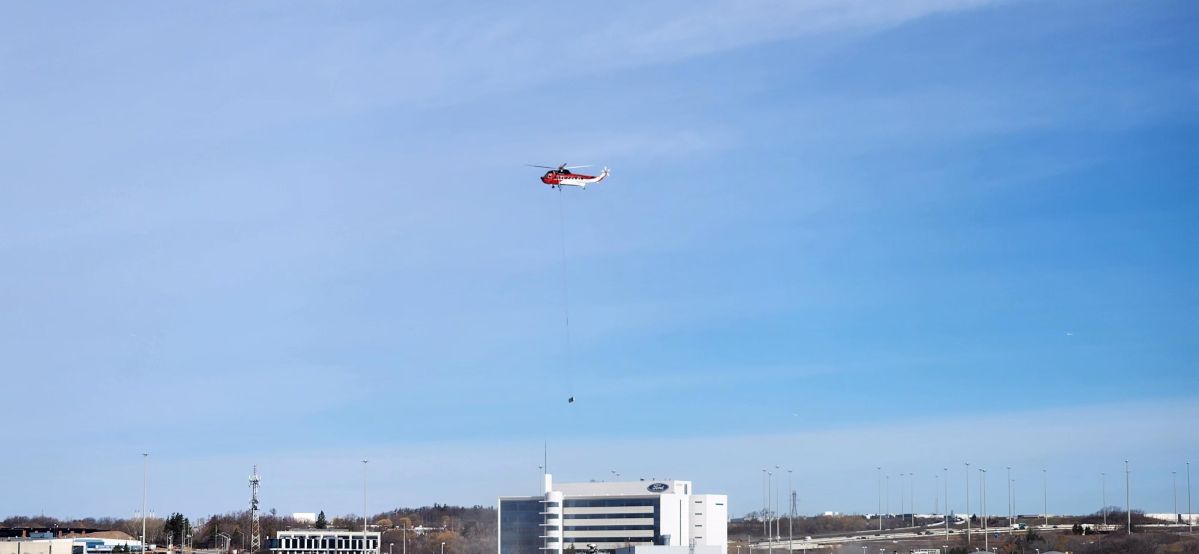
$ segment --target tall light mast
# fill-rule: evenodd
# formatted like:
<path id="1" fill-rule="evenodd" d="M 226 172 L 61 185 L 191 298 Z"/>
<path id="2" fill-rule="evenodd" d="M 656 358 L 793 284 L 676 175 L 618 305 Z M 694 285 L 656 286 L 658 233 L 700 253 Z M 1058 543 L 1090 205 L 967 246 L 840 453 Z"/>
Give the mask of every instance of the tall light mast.
<path id="1" fill-rule="evenodd" d="M 259 510 L 259 503 L 258 494 L 261 480 L 255 465 L 251 476 L 249 476 L 249 486 L 251 490 L 250 508 L 251 516 L 251 534 L 250 553 L 255 554 L 261 550 L 261 528 Z"/>

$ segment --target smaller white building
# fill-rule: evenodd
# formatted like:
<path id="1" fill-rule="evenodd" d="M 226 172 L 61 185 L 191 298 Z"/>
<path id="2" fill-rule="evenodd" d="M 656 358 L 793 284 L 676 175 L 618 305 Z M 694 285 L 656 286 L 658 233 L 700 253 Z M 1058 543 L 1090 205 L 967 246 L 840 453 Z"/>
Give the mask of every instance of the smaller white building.
<path id="1" fill-rule="evenodd" d="M 1181 513 L 1177 514 L 1167 513 L 1145 513 L 1145 517 L 1154 519 L 1169 523 L 1180 523 L 1182 524 L 1195 523 L 1199 522 L 1199 514 L 1191 514 Z"/>
<path id="2" fill-rule="evenodd" d="M 362 532 L 343 529 L 293 529 L 277 532 L 276 538 L 271 545 L 271 551 L 276 554 L 362 554 L 363 552 L 380 554 L 380 532 L 374 531 Z"/>
<path id="3" fill-rule="evenodd" d="M 303 512 L 299 512 L 297 513 L 292 513 L 291 518 L 292 520 L 302 524 L 315 524 L 318 518 L 317 513 Z"/>
<path id="4" fill-rule="evenodd" d="M 71 554 L 74 546 L 74 539 L 67 538 L 45 539 L 23 539 L 0 539 L 0 554 Z"/>

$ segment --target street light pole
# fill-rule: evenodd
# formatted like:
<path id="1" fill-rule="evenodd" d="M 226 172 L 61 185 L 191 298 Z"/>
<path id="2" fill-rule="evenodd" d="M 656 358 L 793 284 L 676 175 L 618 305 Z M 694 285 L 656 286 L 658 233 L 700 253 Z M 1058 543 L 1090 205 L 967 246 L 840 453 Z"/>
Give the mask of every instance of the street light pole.
<path id="1" fill-rule="evenodd" d="M 914 500 L 915 496 L 914 483 L 914 473 L 909 473 L 909 501 L 911 517 L 911 524 L 914 528 L 915 524 L 914 519 L 915 513 L 915 509 Z"/>
<path id="2" fill-rule="evenodd" d="M 945 533 L 947 540 L 949 533 L 949 527 L 948 514 L 950 510 L 948 503 L 948 471 L 947 467 L 943 469 L 944 509 L 944 521 Z"/>
<path id="3" fill-rule="evenodd" d="M 1105 529 L 1108 524 L 1107 516 L 1108 510 L 1106 499 L 1106 473 L 1101 473 L 1102 502 L 1103 504 L 1103 517 Z"/>
<path id="4" fill-rule="evenodd" d="M 772 515 L 771 508 L 772 504 L 771 499 L 771 492 L 773 489 L 773 472 L 767 471 L 767 528 L 766 526 L 767 533 L 766 540 L 767 538 L 768 554 L 772 554 L 773 542 L 771 532 L 771 519 Z"/>
<path id="5" fill-rule="evenodd" d="M 148 453 L 142 453 L 143 457 L 143 484 L 142 511 L 142 525 L 141 540 L 142 540 L 141 551 L 145 554 L 148 544 L 146 527 L 147 505 L 148 468 Z"/>
<path id="6" fill-rule="evenodd" d="M 362 460 L 363 468 L 363 521 L 364 521 L 362 533 L 362 554 L 367 554 L 367 483 L 367 466 L 368 460 Z"/>
<path id="7" fill-rule="evenodd" d="M 966 513 L 967 530 L 966 533 L 967 544 L 970 544 L 971 534 L 971 514 L 969 494 L 969 472 L 970 466 L 969 462 L 965 462 L 966 470 L 965 474 L 966 478 Z"/>
<path id="8" fill-rule="evenodd" d="M 1124 461 L 1125 466 L 1126 482 L 1126 503 L 1127 525 L 1127 534 L 1132 535 L 1131 517 L 1130 494 L 1130 475 L 1128 461 Z"/>
<path id="9" fill-rule="evenodd" d="M 767 538 L 769 534 L 767 528 L 768 499 L 767 492 L 767 471 L 764 467 L 762 470 L 763 500 L 762 521 L 763 519 L 763 539 Z"/>
<path id="10" fill-rule="evenodd" d="M 890 499 L 889 474 L 884 475 L 885 489 L 885 510 L 888 516 L 890 515 L 890 507 L 889 503 Z"/>
<path id="11" fill-rule="evenodd" d="M 883 528 L 882 517 L 882 482 L 881 465 L 880 467 L 876 467 L 878 480 L 878 505 L 877 516 L 879 519 L 879 529 L 881 532 Z M 1188 479 L 1189 477 L 1189 462 L 1188 464 Z M 1188 486 L 1188 492 L 1189 490 L 1189 484 Z"/>
<path id="12" fill-rule="evenodd" d="M 792 553 L 793 533 L 793 522 L 795 515 L 795 494 L 792 477 L 794 472 L 791 468 L 787 470 L 788 477 L 789 499 L 789 521 L 788 550 L 788 554 Z"/>
<path id="13" fill-rule="evenodd" d="M 1178 509 L 1177 490 L 1177 480 L 1176 471 L 1172 471 L 1172 490 L 1173 494 L 1174 504 L 1175 523 L 1178 523 L 1179 515 Z"/>
<path id="14" fill-rule="evenodd" d="M 989 550 L 989 541 L 986 499 L 986 474 L 987 470 L 980 468 L 979 470 L 981 473 L 980 479 L 981 495 L 981 509 L 983 520 L 984 550 Z"/>
<path id="15" fill-rule="evenodd" d="M 1043 468 L 1042 470 L 1043 476 L 1043 513 L 1045 526 L 1048 527 L 1047 497 L 1047 470 Z"/>
<path id="16" fill-rule="evenodd" d="M 1190 464 L 1190 462 L 1186 462 L 1187 484 L 1187 503 L 1188 511 L 1187 509 L 1188 528 L 1190 533 L 1193 533 L 1194 515 L 1192 511 L 1191 496 Z"/>
<path id="17" fill-rule="evenodd" d="M 779 506 L 779 496 L 777 488 L 781 483 L 781 472 L 780 474 L 780 483 L 775 483 L 774 496 L 774 509 L 775 537 L 776 540 L 781 539 L 781 526 Z M 776 465 L 776 472 L 781 470 L 780 466 Z"/>
<path id="18" fill-rule="evenodd" d="M 1012 513 L 1013 509 L 1012 505 L 1011 482 L 1011 466 L 1006 466 L 1007 494 L 1008 518 L 1008 526 L 1011 530 L 1012 522 Z"/>
<path id="19" fill-rule="evenodd" d="M 904 500 L 904 478 L 905 474 L 901 472 L 899 475 L 899 497 L 900 515 L 904 510 L 905 505 Z M 903 523 L 901 515 L 901 527 Z"/>

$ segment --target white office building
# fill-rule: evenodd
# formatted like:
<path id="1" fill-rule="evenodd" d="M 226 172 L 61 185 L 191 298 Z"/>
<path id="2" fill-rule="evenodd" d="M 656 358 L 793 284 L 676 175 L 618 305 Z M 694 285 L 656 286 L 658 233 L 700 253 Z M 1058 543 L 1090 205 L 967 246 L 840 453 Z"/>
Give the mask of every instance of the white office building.
<path id="1" fill-rule="evenodd" d="M 636 552 L 646 552 L 650 546 L 696 547 L 696 552 L 727 554 L 727 495 L 694 494 L 691 482 L 674 480 L 625 482 L 553 483 L 552 476 L 546 474 L 542 496 L 502 497 L 498 503 L 498 554 L 562 554 L 571 549 L 584 553 L 594 544 L 598 551 L 613 552 L 624 547 L 637 547 Z"/>
<path id="2" fill-rule="evenodd" d="M 371 553 L 378 554 L 380 550 L 380 532 L 365 532 L 365 549 L 363 545 L 364 534 L 360 531 L 352 531 L 344 529 L 291 529 L 277 532 L 276 539 L 272 541 L 270 550 L 275 554 L 356 554 Z"/>

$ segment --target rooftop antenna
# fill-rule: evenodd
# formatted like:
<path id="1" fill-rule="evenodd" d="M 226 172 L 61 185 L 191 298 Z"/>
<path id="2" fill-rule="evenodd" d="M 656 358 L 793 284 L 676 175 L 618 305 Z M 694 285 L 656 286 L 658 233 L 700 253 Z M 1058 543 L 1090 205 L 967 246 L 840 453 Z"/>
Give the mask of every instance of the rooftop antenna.
<path id="1" fill-rule="evenodd" d="M 251 490 L 250 508 L 251 514 L 251 534 L 250 553 L 257 553 L 261 548 L 261 526 L 259 512 L 259 503 L 258 494 L 261 480 L 255 465 L 251 476 L 249 476 L 249 486 Z"/>

